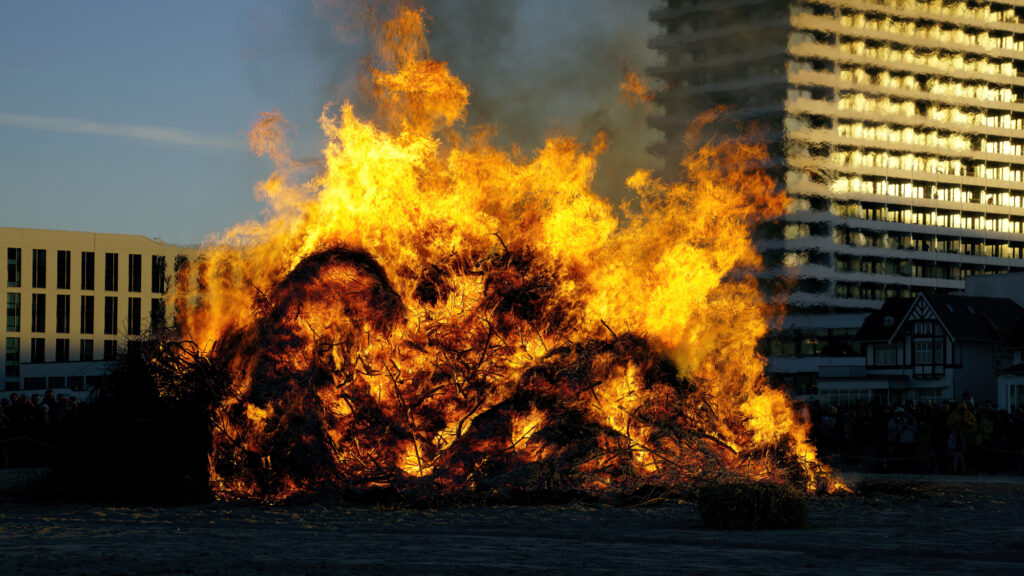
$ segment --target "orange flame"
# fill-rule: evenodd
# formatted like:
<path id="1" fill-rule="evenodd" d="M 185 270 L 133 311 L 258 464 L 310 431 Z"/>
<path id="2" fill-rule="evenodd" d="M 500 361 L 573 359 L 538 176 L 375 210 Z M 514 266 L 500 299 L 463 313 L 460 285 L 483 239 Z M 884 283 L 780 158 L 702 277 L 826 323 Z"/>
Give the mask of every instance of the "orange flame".
<path id="1" fill-rule="evenodd" d="M 603 139 L 588 147 L 568 138 L 552 138 L 528 160 L 490 146 L 483 137 L 464 142 L 452 130 L 465 117 L 469 91 L 442 63 L 428 59 L 422 11 L 404 10 L 383 27 L 378 69 L 371 70 L 379 125 L 359 119 L 348 102 L 320 119 L 327 140 L 323 172 L 306 183 L 293 183 L 298 166 L 287 155 L 282 118 L 267 114 L 253 128 L 253 149 L 272 157 L 278 169 L 259 189 L 269 211 L 264 221 L 244 223 L 229 231 L 202 256 L 207 278 L 197 306 L 183 306 L 178 326 L 227 362 L 236 384 L 218 411 L 211 475 L 224 494 L 277 498 L 345 479 L 364 486 L 431 480 L 439 490 L 478 489 L 498 461 L 529 463 L 571 460 L 568 449 L 556 439 L 577 414 L 580 428 L 593 436 L 571 473 L 558 478 L 584 490 L 606 490 L 618 484 L 679 484 L 704 473 L 713 464 L 732 476 L 807 482 L 809 489 L 830 482 L 785 394 L 766 387 L 763 358 L 755 350 L 778 314 L 760 295 L 752 272 L 761 265 L 750 239 L 753 227 L 782 213 L 788 201 L 762 168 L 768 153 L 762 143 L 724 140 L 700 147 L 681 161 L 681 181 L 668 184 L 640 170 L 626 182 L 638 194 L 637 210 L 624 207 L 622 217 L 590 189 Z M 322 467 L 312 474 L 294 474 L 289 467 L 303 458 Z M 196 302 L 183 282 L 178 299 Z"/>
<path id="2" fill-rule="evenodd" d="M 653 102 L 656 94 L 656 92 L 651 86 L 648 80 L 632 69 L 627 69 L 620 84 L 620 101 L 627 104 L 634 105 Z"/>

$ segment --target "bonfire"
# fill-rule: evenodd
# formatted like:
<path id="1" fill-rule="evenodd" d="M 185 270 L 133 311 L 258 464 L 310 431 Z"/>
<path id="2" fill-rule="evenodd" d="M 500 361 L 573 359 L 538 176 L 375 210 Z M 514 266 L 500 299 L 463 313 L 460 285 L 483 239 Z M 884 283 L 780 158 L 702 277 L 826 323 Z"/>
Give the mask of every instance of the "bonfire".
<path id="1" fill-rule="evenodd" d="M 367 75 L 378 110 L 372 121 L 358 118 L 352 105 L 326 106 L 321 121 L 326 138 L 322 169 L 309 180 L 309 167 L 289 158 L 283 119 L 271 112 L 253 126 L 252 148 L 273 158 L 278 170 L 257 190 L 268 204 L 264 221 L 242 223 L 205 248 L 198 267 L 183 268 L 176 297 L 178 329 L 230 376 L 213 410 L 212 483 L 220 497 L 279 501 L 297 494 L 336 493 L 353 496 L 385 492 L 409 499 L 550 492 L 613 496 L 653 487 L 682 490 L 707 482 L 745 480 L 793 483 L 806 490 L 827 490 L 836 486 L 806 438 L 807 423 L 798 418 L 786 394 L 767 385 L 757 343 L 782 312 L 762 297 L 755 276 L 761 260 L 750 239 L 756 225 L 781 215 L 788 201 L 765 170 L 766 148 L 755 140 L 710 140 L 681 160 L 678 179 L 670 184 L 640 170 L 625 183 L 636 193 L 633 203 L 616 208 L 590 190 L 604 138 L 584 144 L 569 138 L 552 138 L 531 156 L 491 146 L 487 131 L 463 125 L 471 91 L 441 62 L 430 60 L 422 11 L 402 9 L 378 31 L 378 51 Z"/>

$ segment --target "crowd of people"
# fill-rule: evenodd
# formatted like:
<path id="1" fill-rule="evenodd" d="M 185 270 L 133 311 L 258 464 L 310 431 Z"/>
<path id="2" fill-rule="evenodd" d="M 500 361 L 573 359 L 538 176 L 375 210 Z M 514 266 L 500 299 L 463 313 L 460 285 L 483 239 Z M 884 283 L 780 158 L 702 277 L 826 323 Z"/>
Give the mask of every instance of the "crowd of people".
<path id="1" fill-rule="evenodd" d="M 38 393 L 24 394 L 12 391 L 7 398 L 0 399 L 0 467 L 29 467 L 44 466 L 49 463 L 51 452 L 60 441 L 62 435 L 73 428 L 72 424 L 77 421 L 80 410 L 79 402 L 75 397 L 62 394 L 54 394 L 54 390 L 46 390 L 42 395 Z"/>
<path id="2" fill-rule="evenodd" d="M 926 401 L 888 405 L 875 401 L 840 407 L 813 402 L 807 405 L 808 415 L 812 423 L 812 436 L 822 460 L 841 470 L 935 474 L 1024 474 L 1024 407 L 1013 411 L 997 410 L 989 400 L 977 406 L 968 392 L 958 401 L 943 400 L 937 403 Z"/>

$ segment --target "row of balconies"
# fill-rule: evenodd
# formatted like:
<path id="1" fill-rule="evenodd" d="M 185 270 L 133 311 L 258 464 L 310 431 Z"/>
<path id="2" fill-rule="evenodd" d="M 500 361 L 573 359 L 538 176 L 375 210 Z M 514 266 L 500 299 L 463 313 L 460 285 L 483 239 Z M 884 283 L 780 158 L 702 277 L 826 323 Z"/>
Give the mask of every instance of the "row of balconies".
<path id="1" fill-rule="evenodd" d="M 893 44 L 905 47 L 913 52 L 934 52 L 941 51 L 962 56 L 966 52 L 984 58 L 1018 59 L 1024 56 L 1018 52 L 1024 48 L 1024 42 L 1016 35 L 1010 32 L 974 28 L 974 33 L 964 26 L 950 28 L 947 23 L 925 24 L 913 18 L 902 18 L 861 11 L 848 12 L 838 17 L 832 14 L 817 15 L 807 12 L 808 8 L 795 4 L 791 13 L 791 23 L 794 29 L 823 33 L 872 46 L 880 45 L 894 51 Z"/>
<path id="2" fill-rule="evenodd" d="M 901 222 L 891 218 L 894 213 L 878 209 L 865 209 L 863 214 L 846 216 L 817 212 L 810 215 L 818 217 L 815 224 L 800 221 L 787 214 L 787 221 L 778 225 L 780 229 L 763 233 L 768 237 L 775 237 L 781 240 L 794 240 L 817 237 L 829 240 L 822 247 L 845 244 L 853 246 L 877 246 L 890 250 L 897 249 L 942 252 L 1004 258 L 1015 258 L 1020 244 L 1020 232 L 983 230 L 975 228 L 956 228 L 910 220 Z M 958 233 L 966 230 L 974 230 L 996 234 L 989 238 Z M 874 221 L 901 225 L 890 229 L 873 225 Z M 822 235 L 827 224 L 833 225 L 831 239 Z M 1017 220 L 1015 228 L 1020 231 L 1020 224 Z M 867 238 L 882 239 L 869 242 Z M 940 233 L 934 228 L 944 228 Z M 923 231 L 924 226 L 932 227 Z"/>
<path id="3" fill-rule="evenodd" d="M 929 14 L 937 18 L 975 21 L 981 25 L 999 23 L 1020 24 L 1021 20 L 1012 6 L 1006 7 L 1010 2 L 998 2 L 1005 6 L 1001 9 L 993 7 L 991 2 L 951 2 L 944 0 L 864 0 L 853 2 L 837 2 L 833 0 L 826 0 L 830 4 L 848 6 L 870 6 L 874 10 L 884 9 L 894 11 L 898 14 L 907 14 L 912 12 Z"/>
<path id="4" fill-rule="evenodd" d="M 897 204 L 929 211 L 936 210 L 950 212 L 982 213 L 992 215 L 1021 215 L 1020 208 L 1024 207 L 1024 194 L 999 187 L 970 186 L 905 179 L 867 178 L 856 175 L 836 175 L 830 178 L 828 183 L 812 181 L 808 173 L 797 171 L 788 171 L 783 178 L 790 195 L 834 198 L 840 200 L 851 200 L 859 202 Z"/>
<path id="5" fill-rule="evenodd" d="M 999 2 L 1004 7 L 995 9 L 990 3 L 951 2 L 939 0 L 924 1 L 912 0 L 806 0 L 810 4 L 825 5 L 830 8 L 835 8 L 907 18 L 954 24 L 975 28 L 984 28 L 1014 32 L 1021 31 L 1021 21 L 1013 7 L 1016 3 L 1012 0 Z M 651 18 L 657 21 L 694 16 L 701 13 L 713 13 L 733 9 L 753 8 L 764 4 L 763 0 L 692 0 L 686 3 L 675 2 L 670 6 L 652 9 Z"/>
<path id="6" fill-rule="evenodd" d="M 828 157 L 835 168 L 868 167 L 934 174 L 968 176 L 989 180 L 1017 183 L 1024 181 L 1024 172 L 1019 165 L 993 165 L 980 162 L 969 165 L 960 159 L 946 159 L 938 157 L 913 154 L 895 154 L 885 150 L 865 150 L 857 149 L 833 149 Z M 794 146 L 794 155 L 799 155 L 807 149 L 802 146 Z M 905 186 L 910 187 L 909 182 Z"/>
<path id="7" fill-rule="evenodd" d="M 829 244 L 840 244 L 846 242 L 835 235 L 837 230 L 859 231 L 874 237 L 910 237 L 929 241 L 919 249 L 928 250 L 934 239 L 958 240 L 963 247 L 960 252 L 995 256 L 999 254 L 983 251 L 982 245 L 996 246 L 1020 244 L 1024 227 L 1023 217 L 995 218 L 981 215 L 923 212 L 917 209 L 873 203 L 855 204 L 835 203 L 827 209 L 817 209 L 786 213 L 783 219 L 758 231 L 758 237 L 764 239 L 793 240 L 814 237 L 826 238 Z"/>
<path id="8" fill-rule="evenodd" d="M 913 38 L 945 44 L 956 44 L 968 49 L 979 49 L 983 51 L 1024 51 L 1024 40 L 1017 40 L 1013 34 L 994 35 L 987 30 L 972 33 L 962 28 L 949 29 L 938 23 L 923 25 L 912 19 L 897 19 L 887 16 L 882 17 L 860 12 L 843 14 L 839 19 L 840 25 L 849 29 L 877 31 L 897 34 L 908 39 Z"/>
<path id="9" fill-rule="evenodd" d="M 942 106 L 934 104 L 920 104 L 914 100 L 892 99 L 887 96 L 875 97 L 858 92 L 842 94 L 836 103 L 837 110 L 849 110 L 859 112 L 875 113 L 912 118 L 921 117 L 939 122 L 1013 130 L 1021 130 L 1024 126 L 1024 119 L 1021 115 L 1008 113 L 994 114 L 984 110 L 967 110 L 954 106 Z M 800 97 L 810 97 L 806 90 L 796 95 Z"/>
<path id="10" fill-rule="evenodd" d="M 940 77 L 946 79 L 958 79 L 973 82 L 988 82 L 999 85 L 1024 86 L 1024 79 L 1016 75 L 1016 70 L 1012 62 L 1007 62 L 1009 68 L 1002 68 L 1001 64 L 990 63 L 987 59 L 966 60 L 963 68 L 954 68 L 952 56 L 941 56 L 935 52 L 907 55 L 906 51 L 888 50 L 885 60 L 877 54 L 877 49 L 867 50 L 867 45 L 861 53 L 849 42 L 835 46 L 831 40 L 819 41 L 812 32 L 796 32 L 791 34 L 787 49 L 790 55 L 797 58 L 821 60 L 852 66 L 880 68 L 928 77 Z M 1005 69 L 1008 73 L 1012 67 L 1014 74 L 1003 74 Z M 967 61 L 973 62 L 968 68 Z"/>
<path id="11" fill-rule="evenodd" d="M 834 131 L 826 128 L 812 129 L 794 122 L 785 122 L 788 129 L 786 136 L 790 140 L 811 143 L 818 143 L 861 148 L 885 148 L 891 151 L 930 152 L 941 151 L 943 157 L 959 157 L 979 160 L 991 163 L 1024 164 L 1024 140 L 1004 138 L 991 139 L 984 137 L 969 138 L 963 134 L 946 132 L 933 129 L 917 129 L 910 127 L 894 127 L 887 124 L 873 124 L 861 122 L 839 122 Z"/>

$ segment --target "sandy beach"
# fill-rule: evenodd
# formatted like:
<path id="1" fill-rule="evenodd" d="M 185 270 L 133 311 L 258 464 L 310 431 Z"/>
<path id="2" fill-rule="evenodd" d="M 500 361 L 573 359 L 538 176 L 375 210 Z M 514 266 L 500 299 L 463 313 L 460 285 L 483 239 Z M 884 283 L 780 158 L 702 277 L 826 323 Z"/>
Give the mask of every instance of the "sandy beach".
<path id="1" fill-rule="evenodd" d="M 217 503 L 183 507 L 134 507 L 26 502 L 7 495 L 0 505 L 0 574 L 163 575 L 196 574 L 237 575 L 266 574 L 494 575 L 501 574 L 808 574 L 908 574 L 1008 574 L 1024 572 L 1024 485 L 1017 481 L 982 481 L 966 478 L 939 481 L 915 478 L 859 479 L 865 488 L 860 494 L 812 498 L 807 530 L 763 531 L 716 531 L 703 528 L 695 505 L 681 501 L 641 507 L 611 507 L 580 505 L 525 507 L 513 506 L 402 510 L 315 504 L 276 507 Z"/>

